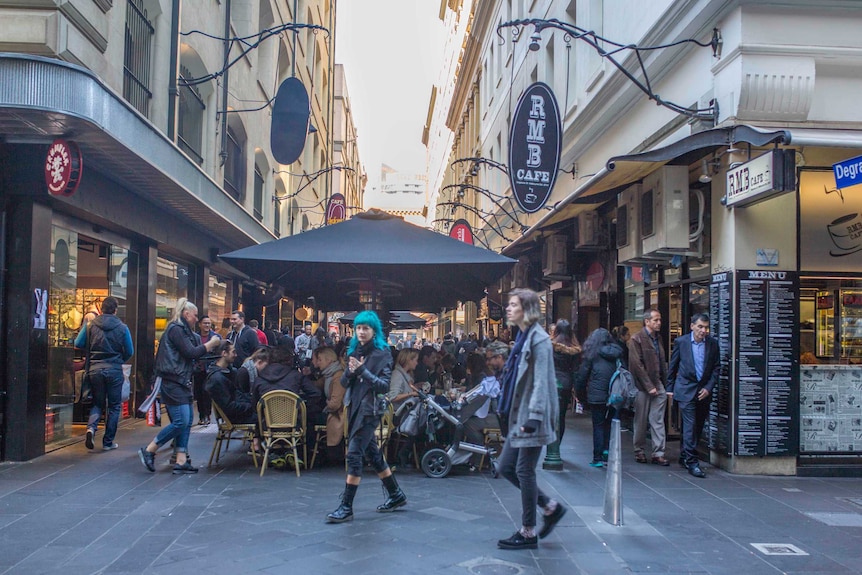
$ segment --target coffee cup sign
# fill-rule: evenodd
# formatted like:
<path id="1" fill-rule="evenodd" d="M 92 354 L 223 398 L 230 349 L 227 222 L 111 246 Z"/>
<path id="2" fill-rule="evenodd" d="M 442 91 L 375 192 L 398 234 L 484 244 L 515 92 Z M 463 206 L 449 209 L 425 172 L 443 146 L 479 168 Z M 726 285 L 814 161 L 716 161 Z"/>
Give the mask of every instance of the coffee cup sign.
<path id="1" fill-rule="evenodd" d="M 509 177 L 514 196 L 520 207 L 527 213 L 533 213 L 541 209 L 546 203 L 552 191 L 559 168 L 561 145 L 561 119 L 558 104 L 550 87 L 542 82 L 538 82 L 531 85 L 521 97 L 514 112 L 509 139 Z"/>
<path id="2" fill-rule="evenodd" d="M 838 250 L 830 250 L 830 254 L 834 257 L 838 257 L 854 253 L 862 249 L 862 220 L 859 213 L 850 213 L 833 220 L 827 227 L 831 240 Z"/>

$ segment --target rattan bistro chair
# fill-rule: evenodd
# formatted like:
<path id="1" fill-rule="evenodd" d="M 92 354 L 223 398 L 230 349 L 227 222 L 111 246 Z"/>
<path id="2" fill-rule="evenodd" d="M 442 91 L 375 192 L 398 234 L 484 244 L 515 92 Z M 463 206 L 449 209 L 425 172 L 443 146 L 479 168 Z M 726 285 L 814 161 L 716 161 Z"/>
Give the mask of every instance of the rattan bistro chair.
<path id="1" fill-rule="evenodd" d="M 251 423 L 245 424 L 235 424 L 231 422 L 220 407 L 213 400 L 212 405 L 215 412 L 218 428 L 214 446 L 209 461 L 208 466 L 212 466 L 214 457 L 217 465 L 219 461 L 222 445 L 225 441 L 225 451 L 229 450 L 229 443 L 231 439 L 239 439 L 252 441 L 256 432 L 256 424 Z M 256 469 L 258 465 L 256 452 L 252 447 L 253 459 Z M 234 433 L 240 433 L 240 436 L 234 436 Z"/>
<path id="2" fill-rule="evenodd" d="M 263 476 L 268 465 L 270 451 L 276 444 L 280 443 L 292 450 L 296 475 L 300 477 L 300 465 L 307 461 L 307 449 L 305 439 L 306 416 L 304 403 L 297 394 L 285 390 L 275 390 L 266 393 L 262 396 L 257 406 L 261 437 L 265 445 L 264 460 L 261 466 L 260 476 Z M 301 445 L 303 452 L 303 459 L 299 459 L 298 449 Z"/>

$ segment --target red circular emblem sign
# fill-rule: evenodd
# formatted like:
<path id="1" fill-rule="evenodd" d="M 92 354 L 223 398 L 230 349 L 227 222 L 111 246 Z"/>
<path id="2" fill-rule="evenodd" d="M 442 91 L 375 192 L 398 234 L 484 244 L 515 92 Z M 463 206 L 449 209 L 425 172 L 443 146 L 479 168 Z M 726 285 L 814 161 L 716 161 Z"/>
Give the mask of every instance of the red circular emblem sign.
<path id="1" fill-rule="evenodd" d="M 450 237 L 471 245 L 475 244 L 474 243 L 473 233 L 469 224 L 466 220 L 458 219 L 452 226 L 449 233 Z"/>
<path id="2" fill-rule="evenodd" d="M 75 142 L 56 139 L 50 146 L 46 157 L 45 170 L 45 180 L 49 191 L 52 195 L 65 196 L 71 196 L 77 189 L 80 183 L 83 165 L 80 152 Z"/>
<path id="3" fill-rule="evenodd" d="M 604 279 L 604 269 L 601 263 L 595 260 L 588 268 L 586 276 L 586 283 L 590 290 L 594 291 L 598 291 L 601 289 Z"/>

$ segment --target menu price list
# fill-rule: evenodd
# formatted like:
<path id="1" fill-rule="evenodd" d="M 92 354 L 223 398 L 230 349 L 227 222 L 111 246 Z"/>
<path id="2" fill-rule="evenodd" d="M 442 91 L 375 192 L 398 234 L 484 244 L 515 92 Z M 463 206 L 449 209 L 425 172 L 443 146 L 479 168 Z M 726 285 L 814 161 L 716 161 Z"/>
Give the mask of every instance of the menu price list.
<path id="1" fill-rule="evenodd" d="M 795 272 L 754 270 L 746 271 L 737 271 L 737 303 L 739 308 L 736 338 L 737 380 L 735 453 L 741 455 L 795 455 L 797 450 L 798 420 L 796 395 L 794 387 L 798 366 L 795 351 L 798 347 L 798 280 Z"/>
<path id="2" fill-rule="evenodd" d="M 711 335 L 717 339 L 720 351 L 719 372 L 718 380 L 713 390 L 708 423 L 708 444 L 710 449 L 725 454 L 729 454 L 732 446 L 730 439 L 730 372 L 733 329 L 733 272 L 723 272 L 712 275 L 709 294 L 711 327 Z"/>
<path id="3" fill-rule="evenodd" d="M 862 451 L 862 366 L 854 365 L 805 365 L 800 367 L 800 453 L 857 453 Z"/>

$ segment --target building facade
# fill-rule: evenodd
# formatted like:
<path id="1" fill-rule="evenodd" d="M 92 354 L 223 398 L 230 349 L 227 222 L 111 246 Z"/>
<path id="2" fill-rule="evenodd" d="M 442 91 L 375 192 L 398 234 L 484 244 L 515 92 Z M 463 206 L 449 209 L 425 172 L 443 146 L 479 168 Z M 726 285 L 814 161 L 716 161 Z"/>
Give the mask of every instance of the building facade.
<path id="1" fill-rule="evenodd" d="M 36 3 L 0 0 L 0 140 L 1 256 L 5 263 L 0 285 L 3 380 L 2 459 L 25 460 L 79 439 L 88 408 L 77 401 L 82 362 L 71 344 L 86 312 L 110 294 L 120 301 L 119 315 L 131 328 L 136 351 L 131 363 L 132 398 L 129 411 L 148 393 L 157 342 L 181 297 L 190 299 L 220 327 L 232 309 L 242 308 L 251 320 L 291 324 L 294 304 L 223 264 L 217 255 L 323 224 L 323 206 L 332 190 L 331 174 L 308 178 L 332 163 L 334 2 L 330 0 L 183 0 L 109 0 Z M 311 132 L 298 161 L 280 166 L 270 151 L 271 110 L 281 81 L 295 74 L 309 92 Z M 279 31 L 294 19 L 330 30 Z"/>
<path id="2" fill-rule="evenodd" d="M 836 181 L 831 166 L 860 155 L 862 119 L 848 98 L 859 89 L 859 42 L 850 31 L 862 21 L 862 8 L 845 2 L 689 1 L 634 2 L 497 0 L 477 7 L 452 104 L 449 122 L 456 134 L 452 161 L 469 156 L 487 159 L 452 175 L 449 199 L 437 204 L 438 217 L 466 217 L 474 211 L 487 244 L 520 261 L 500 289 L 527 285 L 544 295 L 547 325 L 560 318 L 573 320 L 582 339 L 597 327 L 627 326 L 640 330 L 643 311 L 657 308 L 664 317 L 662 340 L 668 352 L 675 337 L 687 332 L 692 313 L 712 313 L 712 331 L 722 345 L 721 383 L 714 394 L 705 449 L 713 463 L 737 473 L 798 474 L 859 473 L 862 456 L 854 398 L 862 374 L 856 364 L 856 298 L 862 262 L 857 260 L 852 189 Z M 512 111 L 527 87 L 542 81 L 554 91 L 562 117 L 561 171 L 545 208 L 531 214 L 513 208 L 506 168 Z M 652 98 L 591 44 L 557 29 L 524 27 L 514 43 L 511 27 L 499 28 L 506 41 L 501 45 L 497 31 L 501 23 L 527 18 L 560 20 L 600 36 L 594 42 L 609 53 L 613 42 L 663 48 L 641 53 L 643 69 L 632 51 L 621 50 L 613 56 L 627 73 L 645 85 Z M 677 111 L 656 104 L 656 98 L 679 105 Z"/>

